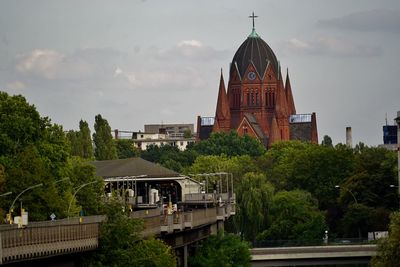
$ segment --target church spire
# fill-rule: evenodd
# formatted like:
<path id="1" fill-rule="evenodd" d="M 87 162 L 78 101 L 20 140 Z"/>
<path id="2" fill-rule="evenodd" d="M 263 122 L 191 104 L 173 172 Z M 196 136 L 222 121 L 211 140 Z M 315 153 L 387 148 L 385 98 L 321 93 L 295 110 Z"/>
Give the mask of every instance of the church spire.
<path id="1" fill-rule="evenodd" d="M 289 115 L 293 115 L 296 114 L 296 111 L 293 96 L 291 88 L 290 80 L 288 72 L 288 68 L 287 67 L 287 72 L 285 85 L 286 99 L 287 99 L 288 111 Z"/>
<path id="2" fill-rule="evenodd" d="M 225 88 L 223 76 L 222 72 L 222 68 L 221 67 L 221 72 L 219 89 L 216 110 L 214 128 L 213 126 L 213 131 L 220 131 L 229 132 L 230 130 L 230 110 L 228 98 Z"/>
<path id="3" fill-rule="evenodd" d="M 288 106 L 287 102 L 282 79 L 279 81 L 279 85 L 277 88 L 276 100 L 275 109 L 276 114 L 278 119 L 282 118 L 286 118 L 288 115 Z M 280 76 L 282 76 L 281 73 Z"/>

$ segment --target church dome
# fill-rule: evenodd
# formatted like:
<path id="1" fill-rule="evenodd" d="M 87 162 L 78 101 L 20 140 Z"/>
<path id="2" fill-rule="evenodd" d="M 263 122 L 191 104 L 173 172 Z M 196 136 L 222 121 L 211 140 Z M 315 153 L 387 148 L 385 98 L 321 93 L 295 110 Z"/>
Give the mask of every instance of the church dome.
<path id="1" fill-rule="evenodd" d="M 269 62 L 272 66 L 274 72 L 278 75 L 279 64 L 277 59 L 273 51 L 265 41 L 257 34 L 253 28 L 252 32 L 248 37 L 241 45 L 236 52 L 233 58 L 230 71 L 231 76 L 236 65 L 241 77 L 245 74 L 249 64 L 252 62 L 262 79 Z"/>

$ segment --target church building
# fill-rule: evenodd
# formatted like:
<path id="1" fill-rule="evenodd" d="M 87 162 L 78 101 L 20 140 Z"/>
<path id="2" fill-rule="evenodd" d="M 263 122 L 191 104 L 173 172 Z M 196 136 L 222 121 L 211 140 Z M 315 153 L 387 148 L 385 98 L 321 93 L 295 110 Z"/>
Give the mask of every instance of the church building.
<path id="1" fill-rule="evenodd" d="M 280 140 L 300 140 L 318 143 L 318 139 L 315 113 L 307 114 L 297 114 L 288 70 L 284 82 L 279 61 L 271 48 L 255 31 L 254 22 L 255 17 L 253 12 L 253 27 L 250 34 L 237 50 L 230 65 L 229 78 L 226 91 L 223 75 L 221 71 L 215 117 L 211 118 L 198 117 L 198 139 L 206 139 L 211 132 L 228 132 L 235 129 L 241 136 L 246 134 L 256 138 L 267 147 Z"/>

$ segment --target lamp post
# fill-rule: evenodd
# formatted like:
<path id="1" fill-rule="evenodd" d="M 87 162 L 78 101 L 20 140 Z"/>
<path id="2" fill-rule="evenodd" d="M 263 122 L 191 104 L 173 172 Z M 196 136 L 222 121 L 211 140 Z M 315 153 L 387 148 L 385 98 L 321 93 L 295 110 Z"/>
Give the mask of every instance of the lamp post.
<path id="1" fill-rule="evenodd" d="M 391 185 L 390 183 L 390 188 L 398 188 L 400 187 L 392 184 Z M 399 211 L 400 209 L 400 195 L 399 193 L 398 201 L 399 207 Z"/>
<path id="2" fill-rule="evenodd" d="M 350 190 L 346 188 L 344 188 L 345 190 L 351 194 L 354 200 L 355 204 L 358 204 L 358 202 L 354 195 L 351 191 L 352 190 Z M 358 228 L 358 233 L 360 241 L 362 237 L 361 233 L 361 230 L 359 226 Z M 335 185 L 335 188 L 340 189 L 342 188 L 338 185 Z"/>
<path id="3" fill-rule="evenodd" d="M 43 186 L 43 183 L 40 183 L 29 187 L 25 189 L 17 195 L 15 199 L 13 201 L 9 209 L 10 220 L 11 222 L 11 213 L 15 203 L 22 194 L 29 190 L 39 187 Z M 7 192 L 6 194 L 8 194 Z"/>
<path id="4" fill-rule="evenodd" d="M 0 195 L 0 197 L 6 196 L 12 194 L 11 190 L 10 192 L 7 192 Z"/>
<path id="5" fill-rule="evenodd" d="M 355 204 L 358 204 L 358 202 L 354 195 L 349 189 L 345 188 L 344 189 L 351 194 L 354 200 Z M 335 185 L 335 188 L 340 189 L 342 188 L 338 185 Z"/>
<path id="6" fill-rule="evenodd" d="M 68 177 L 64 178 L 63 178 L 55 181 L 54 184 L 56 184 L 63 181 L 70 180 L 70 178 Z"/>
<path id="7" fill-rule="evenodd" d="M 68 210 L 67 213 L 69 218 L 69 214 L 70 208 L 74 199 L 75 199 L 76 194 L 83 188 L 86 186 L 88 186 L 88 185 L 100 182 L 102 181 L 94 181 L 87 183 L 83 184 L 77 188 L 73 195 L 69 204 Z"/>

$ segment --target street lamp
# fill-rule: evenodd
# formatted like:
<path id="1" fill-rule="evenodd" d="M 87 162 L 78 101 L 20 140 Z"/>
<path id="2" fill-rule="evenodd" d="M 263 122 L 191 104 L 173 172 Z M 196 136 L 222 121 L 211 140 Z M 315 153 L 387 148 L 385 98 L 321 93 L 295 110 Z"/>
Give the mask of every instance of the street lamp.
<path id="1" fill-rule="evenodd" d="M 64 178 L 63 178 L 55 181 L 54 184 L 56 184 L 63 181 L 70 180 L 70 178 L 68 177 Z"/>
<path id="2" fill-rule="evenodd" d="M 350 190 L 346 188 L 344 188 L 345 190 L 349 192 L 352 196 L 354 200 L 355 204 L 358 204 L 358 202 L 354 195 L 351 191 L 352 190 Z M 361 230 L 359 226 L 358 227 L 358 231 L 359 239 L 363 238 L 362 237 Z M 342 188 L 338 185 L 335 185 L 335 188 L 340 189 Z"/>
<path id="3" fill-rule="evenodd" d="M 11 190 L 10 192 L 7 192 L 0 195 L 0 197 L 6 196 L 12 194 Z"/>
<path id="4" fill-rule="evenodd" d="M 15 203 L 22 194 L 29 190 L 39 187 L 43 186 L 43 183 L 40 183 L 29 187 L 25 189 L 17 195 L 13 202 L 12 203 L 9 209 L 10 219 L 11 217 L 11 213 Z M 8 194 L 7 192 L 6 194 Z"/>
<path id="5" fill-rule="evenodd" d="M 100 182 L 103 182 L 101 181 L 94 181 L 87 183 L 83 184 L 77 188 L 73 195 L 73 197 L 72 197 L 70 202 L 69 205 L 67 213 L 69 217 L 70 206 L 71 208 L 72 203 L 75 198 L 76 194 L 83 188 L 86 186 L 88 186 L 88 185 Z"/>
<path id="6" fill-rule="evenodd" d="M 355 203 L 358 204 L 358 202 L 354 195 L 349 189 L 345 188 L 344 189 L 349 192 L 352 196 L 354 200 Z M 338 185 L 335 185 L 335 188 L 340 189 L 342 188 Z"/>

